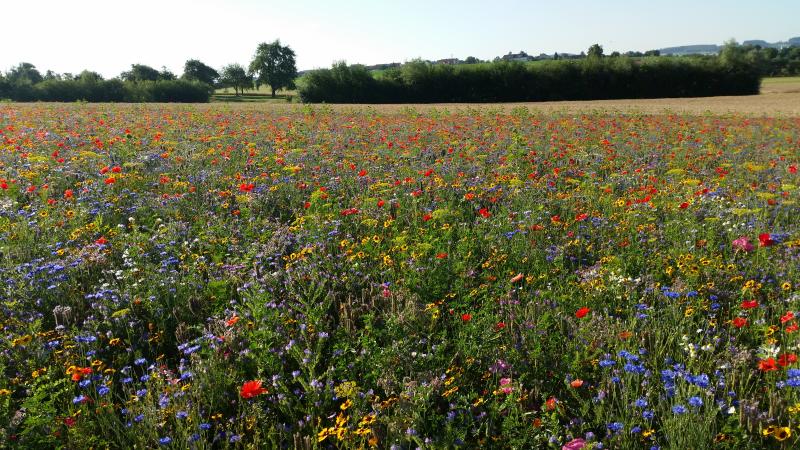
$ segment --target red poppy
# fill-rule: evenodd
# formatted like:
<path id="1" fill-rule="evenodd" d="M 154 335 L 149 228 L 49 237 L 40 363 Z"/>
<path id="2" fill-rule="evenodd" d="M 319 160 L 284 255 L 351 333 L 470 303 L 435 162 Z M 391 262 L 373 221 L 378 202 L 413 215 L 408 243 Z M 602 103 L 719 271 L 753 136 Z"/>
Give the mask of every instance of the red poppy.
<path id="1" fill-rule="evenodd" d="M 439 259 L 443 259 L 447 258 L 448 254 L 445 252 L 439 252 L 441 253 L 437 253 L 436 258 Z"/>
<path id="2" fill-rule="evenodd" d="M 267 390 L 262 387 L 262 380 L 255 380 L 246 382 L 241 386 L 240 393 L 241 397 L 248 399 L 252 398 L 256 396 L 267 392 Z"/>
<path id="3" fill-rule="evenodd" d="M 3 181 L 0 181 L 0 189 L 6 190 L 8 189 L 8 185 L 6 181 L 5 180 L 1 180 Z"/>
<path id="4" fill-rule="evenodd" d="M 590 308 L 586 307 L 582 307 L 576 311 L 575 316 L 576 317 L 580 319 L 581 318 L 585 317 L 591 310 Z"/>
<path id="5" fill-rule="evenodd" d="M 311 207 L 311 203 L 307 201 L 304 204 L 304 209 L 307 209 Z"/>
<path id="6" fill-rule="evenodd" d="M 495 329 L 499 331 L 500 330 L 504 329 L 506 326 L 506 324 L 504 322 L 500 321 L 495 325 Z"/>
<path id="7" fill-rule="evenodd" d="M 761 247 L 767 247 L 772 245 L 776 243 L 773 239 L 772 241 L 771 235 L 768 233 L 763 233 L 759 235 L 759 242 Z"/>
<path id="8" fill-rule="evenodd" d="M 770 357 L 769 359 L 759 361 L 758 366 L 759 370 L 766 372 L 769 371 L 774 371 L 778 369 L 775 358 Z"/>
<path id="9" fill-rule="evenodd" d="M 795 317 L 793 312 L 792 311 L 788 311 L 787 313 L 780 318 L 781 323 L 785 323 L 790 321 L 794 319 Z"/>
<path id="10" fill-rule="evenodd" d="M 385 205 L 385 201 L 381 199 L 381 200 L 378 201 L 377 204 L 378 207 L 383 207 Z"/>
<path id="11" fill-rule="evenodd" d="M 432 215 L 427 213 L 422 217 L 422 220 L 426 222 L 430 220 L 432 217 Z"/>
<path id="12" fill-rule="evenodd" d="M 793 324 L 788 325 L 785 330 L 788 333 L 792 333 L 796 331 L 800 328 L 796 323 L 791 323 Z"/>
<path id="13" fill-rule="evenodd" d="M 478 212 L 478 214 L 485 218 L 489 218 L 492 215 L 490 211 L 486 208 L 481 208 Z"/>
<path id="14" fill-rule="evenodd" d="M 363 169 L 358 173 L 359 178 L 360 177 L 363 177 L 367 175 L 367 171 Z"/>
<path id="15" fill-rule="evenodd" d="M 226 321 L 226 325 L 228 326 L 232 326 L 238 322 L 240 318 L 237 316 L 235 315 Z"/>
<path id="16" fill-rule="evenodd" d="M 461 318 L 463 322 L 468 322 L 472 319 L 472 315 L 468 313 L 465 313 L 461 315 Z"/>
<path id="17" fill-rule="evenodd" d="M 114 177 L 109 177 L 104 180 L 105 184 L 110 185 L 110 184 L 114 184 L 116 180 Z"/>
<path id="18" fill-rule="evenodd" d="M 510 279 L 511 284 L 512 283 L 515 283 L 523 279 L 524 277 L 525 276 L 521 273 L 518 274 Z"/>
<path id="19" fill-rule="evenodd" d="M 546 402 L 546 408 L 549 412 L 550 411 L 554 410 L 557 404 L 558 400 L 554 397 L 550 397 Z"/>
<path id="20" fill-rule="evenodd" d="M 96 244 L 101 245 L 106 245 L 108 242 L 106 238 L 101 236 L 100 238 L 96 240 Z"/>
<path id="21" fill-rule="evenodd" d="M 106 166 L 102 168 L 101 167 L 100 174 L 105 174 L 111 169 L 107 166 Z"/>
<path id="22" fill-rule="evenodd" d="M 790 165 L 788 168 L 789 172 L 793 174 L 796 174 L 798 170 L 796 165 Z"/>
<path id="23" fill-rule="evenodd" d="M 793 353 L 785 353 L 780 355 L 777 361 L 778 363 L 781 367 L 785 367 L 796 362 L 797 362 L 797 355 Z"/>
<path id="24" fill-rule="evenodd" d="M 687 209 L 689 205 L 689 203 L 688 202 L 684 202 L 679 205 L 680 210 L 681 209 Z"/>
<path id="25" fill-rule="evenodd" d="M 64 419 L 64 423 L 67 427 L 71 427 L 76 423 L 76 419 L 75 419 L 72 417 L 67 417 Z"/>
<path id="26" fill-rule="evenodd" d="M 742 301 L 741 306 L 744 309 L 752 309 L 758 307 L 758 301 L 754 299 L 750 300 Z"/>
<path id="27" fill-rule="evenodd" d="M 242 183 L 241 185 L 240 183 L 239 190 L 242 192 L 250 192 L 254 189 L 255 185 L 252 183 Z"/>
<path id="28" fill-rule="evenodd" d="M 580 379 L 576 379 L 572 381 L 571 380 L 570 385 L 571 387 L 576 389 L 581 387 L 584 383 L 584 381 Z"/>
<path id="29" fill-rule="evenodd" d="M 114 173 L 121 173 L 122 170 L 120 166 L 115 166 L 110 170 Z"/>
<path id="30" fill-rule="evenodd" d="M 747 323 L 747 319 L 746 319 L 742 317 L 735 317 L 731 322 L 732 325 L 736 328 L 740 328 L 744 327 Z"/>
<path id="31" fill-rule="evenodd" d="M 64 193 L 64 198 L 67 199 L 72 199 L 74 195 L 74 194 L 73 190 L 69 189 L 66 189 Z"/>
<path id="32" fill-rule="evenodd" d="M 577 215 L 576 214 L 575 221 L 578 222 L 582 221 L 588 218 L 588 214 L 584 213 L 582 213 Z"/>

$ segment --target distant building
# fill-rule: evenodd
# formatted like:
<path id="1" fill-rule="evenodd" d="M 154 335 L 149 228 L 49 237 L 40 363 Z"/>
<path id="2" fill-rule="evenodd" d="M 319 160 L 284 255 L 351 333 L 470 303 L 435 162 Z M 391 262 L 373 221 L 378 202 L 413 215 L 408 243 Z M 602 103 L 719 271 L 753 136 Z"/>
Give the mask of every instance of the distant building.
<path id="1" fill-rule="evenodd" d="M 506 55 L 502 56 L 501 60 L 508 61 L 514 61 L 525 62 L 534 60 L 534 58 L 523 51 L 519 51 L 521 52 L 515 54 L 510 52 Z"/>
<path id="2" fill-rule="evenodd" d="M 445 58 L 447 59 L 442 59 L 435 61 L 435 64 L 454 65 L 458 64 L 462 64 L 464 62 L 456 58 Z"/>

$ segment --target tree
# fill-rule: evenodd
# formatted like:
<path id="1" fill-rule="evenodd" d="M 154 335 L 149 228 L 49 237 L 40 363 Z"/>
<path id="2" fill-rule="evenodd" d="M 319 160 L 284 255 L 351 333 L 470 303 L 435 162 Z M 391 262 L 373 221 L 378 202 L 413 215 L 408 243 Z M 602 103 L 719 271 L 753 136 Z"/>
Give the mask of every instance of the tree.
<path id="1" fill-rule="evenodd" d="M 590 58 L 601 58 L 604 56 L 603 53 L 603 48 L 601 45 L 597 44 L 593 44 L 588 50 L 586 55 Z"/>
<path id="2" fill-rule="evenodd" d="M 287 88 L 292 89 L 296 87 L 294 81 L 297 76 L 294 51 L 289 46 L 281 46 L 279 39 L 271 43 L 263 43 L 259 44 L 253 59 L 249 67 L 249 73 L 255 77 L 256 87 L 265 84 L 270 86 L 273 99 L 277 90 Z"/>
<path id="3" fill-rule="evenodd" d="M 11 69 L 7 76 L 8 82 L 13 85 L 26 84 L 37 84 L 44 80 L 41 74 L 32 63 L 23 62 Z"/>
<path id="4" fill-rule="evenodd" d="M 241 89 L 242 93 L 246 88 L 252 88 L 253 84 L 253 80 L 252 76 L 248 74 L 242 66 L 238 64 L 231 64 L 224 67 L 221 74 L 220 81 L 223 85 L 234 88 L 237 97 Z"/>
<path id="5" fill-rule="evenodd" d="M 473 56 L 469 56 L 465 59 L 465 63 L 468 64 L 475 64 L 480 62 L 480 60 Z"/>
<path id="6" fill-rule="evenodd" d="M 159 72 L 158 76 L 158 80 L 164 80 L 169 81 L 176 80 L 177 78 L 175 74 L 170 71 L 164 66 L 162 66 L 162 68 L 161 72 Z"/>
<path id="7" fill-rule="evenodd" d="M 213 86 L 215 82 L 220 76 L 218 72 L 214 69 L 200 61 L 195 59 L 191 59 L 186 61 L 182 78 L 188 80 L 192 81 L 192 80 L 201 82 Z"/>
<path id="8" fill-rule="evenodd" d="M 157 81 L 160 77 L 160 73 L 155 69 L 149 66 L 141 64 L 132 64 L 130 71 L 123 72 L 119 77 L 125 81 L 130 81 L 134 82 L 145 81 Z"/>
<path id="9" fill-rule="evenodd" d="M 103 81 L 103 77 L 99 73 L 87 70 L 85 70 L 76 76 L 75 75 L 75 80 L 91 83 L 95 83 Z"/>

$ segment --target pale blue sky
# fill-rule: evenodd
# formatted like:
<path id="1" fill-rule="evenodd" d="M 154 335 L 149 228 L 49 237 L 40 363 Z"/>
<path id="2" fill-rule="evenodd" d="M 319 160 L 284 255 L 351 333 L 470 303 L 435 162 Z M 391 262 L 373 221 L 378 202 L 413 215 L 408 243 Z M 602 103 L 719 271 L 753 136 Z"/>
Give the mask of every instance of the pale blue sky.
<path id="1" fill-rule="evenodd" d="M 598 42 L 608 51 L 645 50 L 686 44 L 718 44 L 728 39 L 762 39 L 772 42 L 800 35 L 800 0 L 675 0 L 671 1 L 595 0 L 530 1 L 508 0 L 481 1 L 473 0 L 448 1 L 422 0 L 390 1 L 258 0 L 32 0 L 3 2 L 0 8 L 2 14 L 0 70 L 6 70 L 20 61 L 32 62 L 41 70 L 76 73 L 87 67 L 111 78 L 135 63 L 166 67 L 180 75 L 185 59 L 196 58 L 216 68 L 234 62 L 247 65 L 258 42 L 280 39 L 296 51 L 299 70 L 330 66 L 336 60 L 367 64 L 404 61 L 418 57 L 426 59 L 475 56 L 484 60 L 520 49 L 532 54 L 560 52 L 577 53 Z"/>

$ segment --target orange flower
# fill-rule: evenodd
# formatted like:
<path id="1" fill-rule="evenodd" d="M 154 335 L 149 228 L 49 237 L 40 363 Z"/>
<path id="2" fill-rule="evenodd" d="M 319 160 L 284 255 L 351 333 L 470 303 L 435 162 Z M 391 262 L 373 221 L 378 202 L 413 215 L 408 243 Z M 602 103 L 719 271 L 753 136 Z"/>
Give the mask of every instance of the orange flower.
<path id="1" fill-rule="evenodd" d="M 268 392 L 266 389 L 262 387 L 262 381 L 260 380 L 251 381 L 245 382 L 242 386 L 240 390 L 240 394 L 242 398 L 249 399 L 261 394 Z"/>
<path id="2" fill-rule="evenodd" d="M 232 326 L 236 324 L 239 320 L 240 318 L 237 316 L 235 315 L 226 321 L 226 325 L 228 326 Z"/>

